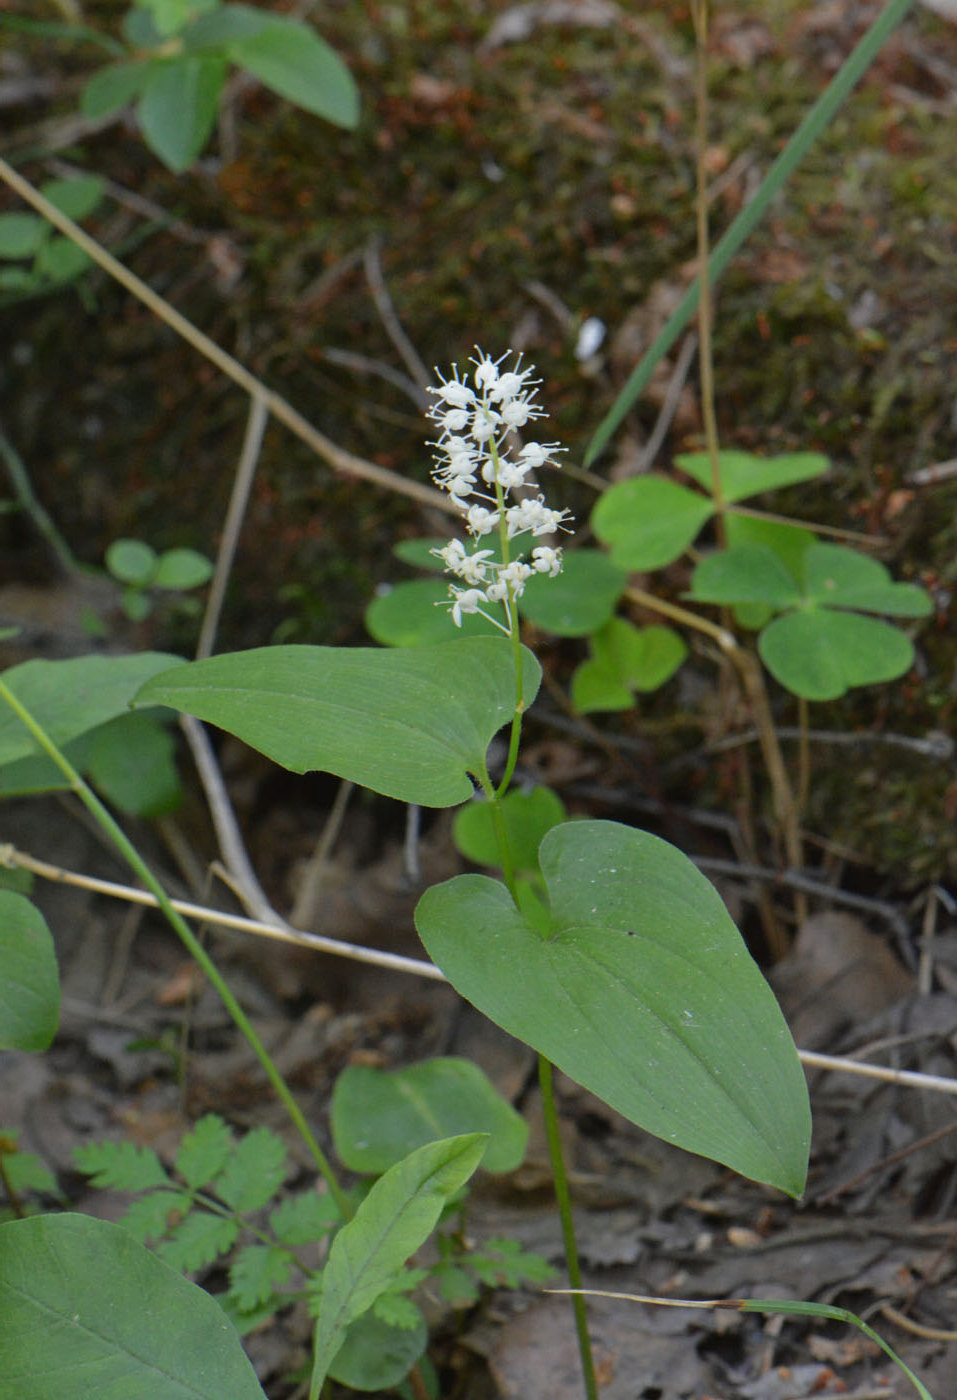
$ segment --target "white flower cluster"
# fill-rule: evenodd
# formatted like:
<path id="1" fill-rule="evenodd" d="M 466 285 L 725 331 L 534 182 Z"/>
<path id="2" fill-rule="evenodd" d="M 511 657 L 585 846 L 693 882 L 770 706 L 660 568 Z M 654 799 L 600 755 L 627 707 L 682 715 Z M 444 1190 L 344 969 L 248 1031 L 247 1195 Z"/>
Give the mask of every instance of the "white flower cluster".
<path id="1" fill-rule="evenodd" d="M 500 368 L 510 352 L 496 361 L 477 350 L 472 373 L 460 376 L 456 365 L 450 378 L 430 390 L 437 398 L 428 415 L 441 429 L 433 477 L 460 508 L 473 541 L 496 533 L 501 549 L 468 549 L 458 538 L 434 552 L 464 585 L 450 584 L 451 611 L 454 624 L 460 627 L 463 614 L 479 612 L 501 627 L 501 623 L 484 611 L 483 604 L 502 603 L 511 629 L 513 604 L 521 595 L 529 578 L 536 572 L 555 577 L 562 569 L 562 550 L 545 545 L 533 547 L 529 561 L 509 558 L 508 542 L 525 532 L 539 538 L 564 528 L 569 512 L 548 507 L 536 483 L 528 480 L 528 473 L 547 465 L 557 466 L 558 444 L 529 441 L 512 457 L 506 445 L 509 434 L 544 414 L 534 401 L 537 380 L 532 379 L 533 367 L 522 369 L 520 355 L 511 369 Z M 540 493 L 510 500 L 512 491 L 527 487 Z"/>

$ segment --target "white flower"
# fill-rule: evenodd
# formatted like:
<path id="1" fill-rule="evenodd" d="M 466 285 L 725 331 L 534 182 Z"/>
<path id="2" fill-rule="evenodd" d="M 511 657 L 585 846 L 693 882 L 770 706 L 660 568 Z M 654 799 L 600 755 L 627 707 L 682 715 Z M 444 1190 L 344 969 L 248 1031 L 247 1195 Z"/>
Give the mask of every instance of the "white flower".
<path id="1" fill-rule="evenodd" d="M 481 611 L 481 604 L 488 601 L 485 592 L 475 588 L 463 590 L 451 584 L 450 591 L 454 601 L 451 610 L 452 619 L 455 627 L 461 627 L 463 614 L 473 614 Z"/>
<path id="2" fill-rule="evenodd" d="M 441 413 L 432 414 L 441 425 L 444 431 L 451 433 L 459 433 L 466 428 L 470 420 L 470 414 L 467 408 L 453 407 Z"/>
<path id="3" fill-rule="evenodd" d="M 527 579 L 532 575 L 533 571 L 530 566 L 517 560 L 511 563 L 501 570 L 499 577 L 500 581 L 507 583 L 513 597 L 517 599 L 523 593 Z"/>
<path id="4" fill-rule="evenodd" d="M 538 546 L 532 550 L 532 569 L 540 573 L 546 573 L 551 577 L 556 577 L 562 568 L 562 550 L 544 546 Z"/>
<path id="5" fill-rule="evenodd" d="M 546 507 L 542 496 L 526 499 L 506 510 L 507 532 L 509 538 L 526 531 L 531 531 L 533 535 L 538 536 L 551 533 L 561 526 L 568 515 L 568 511 L 558 511 Z"/>
<path id="6" fill-rule="evenodd" d="M 486 391 L 496 384 L 499 378 L 499 371 L 498 366 L 506 356 L 508 352 L 497 361 L 493 361 L 489 356 L 485 355 L 476 348 L 479 359 L 472 361 L 475 365 L 474 380 L 477 387 L 480 391 Z"/>
<path id="7" fill-rule="evenodd" d="M 501 410 L 501 418 L 512 430 L 522 427 L 531 419 L 540 415 L 541 411 L 537 409 L 526 399 L 518 398 L 505 403 Z"/>
<path id="8" fill-rule="evenodd" d="M 474 505 L 469 508 L 467 515 L 468 526 L 471 533 L 476 536 L 482 536 L 490 533 L 497 527 L 500 517 L 499 513 L 491 511 L 481 505 Z"/>
<path id="9" fill-rule="evenodd" d="M 473 406 L 475 398 L 473 390 L 466 384 L 454 380 L 444 381 L 440 387 L 429 386 L 429 392 L 433 393 L 441 400 L 455 408 L 469 408 Z"/>
<path id="10" fill-rule="evenodd" d="M 479 446 L 483 445 L 495 436 L 497 427 L 501 420 L 501 416 L 487 409 L 479 409 L 475 414 L 472 420 L 470 432 L 473 439 Z"/>
<path id="11" fill-rule="evenodd" d="M 560 449 L 558 444 L 542 444 L 534 441 L 524 444 L 519 453 L 519 458 L 531 468 L 536 469 L 552 461 L 553 454 Z"/>

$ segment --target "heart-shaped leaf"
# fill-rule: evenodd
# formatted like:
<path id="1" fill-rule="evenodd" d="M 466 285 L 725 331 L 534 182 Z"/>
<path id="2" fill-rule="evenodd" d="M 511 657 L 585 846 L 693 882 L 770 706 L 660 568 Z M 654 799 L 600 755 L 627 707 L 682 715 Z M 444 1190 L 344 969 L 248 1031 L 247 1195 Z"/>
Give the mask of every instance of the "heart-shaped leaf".
<path id="1" fill-rule="evenodd" d="M 669 480 L 658 476 L 644 476 L 613 485 L 599 500 L 592 514 L 591 523 L 598 538 L 608 546 L 613 563 L 627 570 L 650 570 L 662 567 L 680 556 L 690 545 L 713 512 L 713 505 L 709 498 Z"/>
<path id="2" fill-rule="evenodd" d="M 703 559 L 695 568 L 691 589 L 684 596 L 694 601 L 724 605 L 761 604 L 778 611 L 799 605 L 803 598 L 797 581 L 774 552 L 765 544 L 739 544 L 732 548 L 716 551 Z"/>
<path id="3" fill-rule="evenodd" d="M 902 631 L 878 619 L 822 608 L 797 611 L 776 619 L 766 627 L 759 637 L 759 653 L 768 669 L 781 684 L 804 699 L 821 701 L 839 698 L 851 687 L 880 683 L 899 677 L 909 669 L 914 659 L 913 645 Z"/>
<path id="4" fill-rule="evenodd" d="M 500 802 L 510 852 L 516 872 L 533 873 L 538 871 L 538 850 L 541 840 L 547 831 L 565 820 L 565 809 L 559 796 L 548 787 L 538 786 L 527 792 L 516 789 L 506 794 Z M 497 868 L 501 866 L 501 854 L 491 804 L 478 800 L 465 806 L 457 813 L 453 826 L 453 839 L 460 852 L 472 862 Z"/>
<path id="5" fill-rule="evenodd" d="M 932 611 L 932 603 L 928 594 L 916 585 L 894 582 L 888 571 L 879 561 L 846 547 L 826 544 L 815 544 L 804 556 L 804 576 L 806 597 L 822 606 L 843 608 L 903 617 L 924 617 Z"/>
<path id="6" fill-rule="evenodd" d="M 804 1184 L 811 1121 L 804 1076 L 782 1014 L 713 887 L 679 851 L 654 836 L 607 821 L 563 823 L 546 834 L 538 854 L 551 898 L 553 933 L 545 938 L 517 910 L 503 884 L 479 875 L 462 876 L 427 890 L 416 910 L 416 925 L 429 954 L 461 994 L 506 1031 L 530 1045 L 625 1116 L 665 1140 L 720 1161 L 742 1173 L 797 1195 Z"/>
<path id="7" fill-rule="evenodd" d="M 142 688 L 136 703 L 167 705 L 218 725 L 292 771 L 324 770 L 400 800 L 435 807 L 457 805 L 474 792 L 468 774 L 483 775 L 488 742 L 515 712 L 515 683 L 511 642 L 503 637 L 466 639 L 456 644 L 394 650 L 281 646 L 234 653 L 184 665 Z M 533 701 L 542 673 L 533 655 L 522 648 L 524 704 Z"/>
<path id="8" fill-rule="evenodd" d="M 499 635 L 499 630 L 482 614 L 463 614 L 461 627 L 455 627 L 449 612 L 449 589 L 446 581 L 430 578 L 399 583 L 372 601 L 365 613 L 365 625 L 371 636 L 383 646 L 410 647 L 456 642 L 466 637 Z"/>
<path id="9" fill-rule="evenodd" d="M 735 450 L 725 450 L 718 453 L 719 472 L 724 500 L 729 504 L 751 496 L 821 476 L 828 470 L 829 460 L 821 454 L 812 452 L 785 454 L 770 458 L 761 458 L 746 452 Z M 704 452 L 676 456 L 675 464 L 692 477 L 708 492 L 712 491 L 713 481 L 710 455 Z"/>

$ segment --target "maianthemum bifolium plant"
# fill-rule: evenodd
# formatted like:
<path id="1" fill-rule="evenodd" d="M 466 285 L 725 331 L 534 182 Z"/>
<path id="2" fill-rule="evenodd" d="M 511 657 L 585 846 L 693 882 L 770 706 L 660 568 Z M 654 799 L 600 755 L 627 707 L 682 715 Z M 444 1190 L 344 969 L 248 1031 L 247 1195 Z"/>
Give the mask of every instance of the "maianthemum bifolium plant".
<path id="1" fill-rule="evenodd" d="M 61 748 L 128 709 L 169 707 L 215 723 L 294 771 L 322 769 L 399 800 L 436 807 L 458 806 L 480 791 L 502 876 L 464 874 L 426 890 L 416 908 L 415 923 L 426 949 L 460 994 L 536 1052 L 572 1288 L 581 1284 L 551 1083 L 555 1065 L 633 1121 L 669 1141 L 795 1195 L 804 1187 L 810 1123 L 803 1073 L 783 1017 L 717 893 L 686 857 L 660 838 L 615 822 L 544 818 L 545 832 L 531 860 L 511 783 L 519 753 L 523 716 L 540 686 L 540 665 L 519 638 L 519 605 L 531 580 L 558 582 L 564 558 L 553 540 L 568 514 L 547 504 L 541 476 L 558 461 L 557 444 L 535 441 L 512 449 L 512 433 L 539 418 L 532 368 L 478 354 L 467 375 L 454 372 L 436 390 L 436 479 L 458 503 L 469 536 L 437 547 L 453 579 L 441 615 L 450 633 L 479 611 L 495 624 L 495 634 L 395 650 L 278 645 L 186 663 L 162 654 L 25 663 L 0 680 L 7 711 L 0 723 L 0 765 L 41 750 L 53 760 L 159 899 L 156 881 Z M 387 1168 L 356 1207 L 218 971 L 162 893 L 166 915 L 214 982 L 310 1147 L 339 1220 L 311 1293 L 316 1318 L 310 1396 L 317 1397 L 352 1326 L 398 1289 L 404 1267 L 475 1170 L 488 1146 L 484 1132 L 468 1131 L 423 1144 Z M 84 1320 L 94 1303 L 80 1258 L 95 1246 L 111 1279 L 101 1289 L 132 1298 L 141 1286 L 167 1293 L 171 1318 L 192 1308 L 190 1286 L 118 1227 L 67 1214 L 16 1220 L 0 1229 L 0 1284 L 12 1306 L 0 1333 L 17 1375 L 50 1364 L 49 1347 L 39 1354 L 36 1322 L 52 1308 L 80 1319 L 59 1332 L 59 1364 L 111 1366 L 136 1326 L 127 1314 L 118 1337 L 92 1339 Z M 30 901 L 4 891 L 14 973 L 2 993 L 5 1043 L 39 1049 L 55 1028 L 56 971 L 47 929 Z M 586 1391 L 596 1393 L 583 1301 L 575 1298 Z M 207 1327 L 238 1376 L 244 1364 L 225 1321 Z M 489 741 L 507 725 L 510 739 L 503 772 L 489 772 Z M 232 1231 L 209 1209 L 194 1230 Z M 201 1350 L 199 1338 L 182 1352 L 184 1366 Z M 239 1208 L 228 1189 L 219 1205 Z"/>

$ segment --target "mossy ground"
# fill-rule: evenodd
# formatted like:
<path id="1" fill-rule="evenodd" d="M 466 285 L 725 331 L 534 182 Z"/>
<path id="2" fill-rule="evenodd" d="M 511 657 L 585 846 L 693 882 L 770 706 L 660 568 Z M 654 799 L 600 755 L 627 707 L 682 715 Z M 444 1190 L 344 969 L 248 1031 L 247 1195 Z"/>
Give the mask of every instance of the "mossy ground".
<path id="1" fill-rule="evenodd" d="M 395 308 L 426 366 L 466 359 L 475 341 L 492 350 L 520 344 L 540 369 L 553 422 L 575 461 L 618 387 L 610 367 L 586 374 L 572 355 L 576 327 L 589 314 L 615 328 L 662 283 L 682 284 L 694 254 L 692 36 L 687 5 L 660 0 L 612 25 L 538 25 L 528 41 L 488 46 L 489 28 L 511 9 L 503 0 L 353 0 L 314 7 L 313 21 L 348 62 L 363 92 L 359 131 L 337 131 L 254 88 L 235 98 L 238 150 L 227 162 L 215 144 L 193 173 L 171 177 L 122 123 L 54 153 L 150 199 L 200 237 L 191 241 L 112 204 L 93 228 L 146 279 L 344 447 L 406 474 L 428 478 L 422 423 L 410 398 L 382 380 L 334 364 L 331 349 L 398 364 L 363 272 L 361 254 L 372 234 L 382 237 L 382 263 Z M 922 9 L 907 22 L 728 272 L 718 292 L 715 356 L 722 441 L 767 452 L 816 447 L 834 459 L 831 478 L 773 504 L 811 520 L 888 537 L 882 554 L 898 576 L 922 579 L 944 604 L 957 579 L 957 481 L 913 488 L 908 473 L 955 455 L 957 106 L 946 76 L 957 71 L 957 30 Z M 244 397 L 119 289 L 93 274 L 89 310 L 72 291 L 3 308 L 5 422 L 46 504 L 82 559 L 95 563 L 118 535 L 213 549 L 247 415 Z M 334 476 L 276 424 L 266 441 L 223 630 L 223 645 L 360 639 L 362 610 L 376 584 L 394 576 L 393 538 L 435 528 L 409 503 Z M 712 223 L 719 234 L 861 31 L 855 6 L 817 23 L 805 6 L 746 3 L 715 23 L 710 136 L 715 177 L 739 169 L 716 197 Z M 939 878 L 957 854 L 955 770 L 875 746 L 864 764 L 856 751 L 818 749 L 809 826 L 854 849 L 898 885 Z M 920 631 L 920 669 L 906 680 L 812 712 L 814 726 L 922 733 L 953 726 L 957 648 L 943 616 Z M 14 35 L 27 65 L 63 80 L 52 109 L 67 114 L 97 55 L 87 46 Z M 47 567 L 28 522 L 6 517 L 6 578 Z M 40 181 L 50 172 L 31 126 L 48 108 L 21 111 L 25 174 Z M 125 5 L 87 0 L 88 22 L 115 29 Z M 569 480 L 563 502 L 585 516 L 591 497 Z M 693 441 L 694 425 L 674 434 L 661 461 Z M 648 707 L 660 719 L 676 704 L 672 688 Z M 645 401 L 632 422 L 647 431 L 658 411 Z"/>

